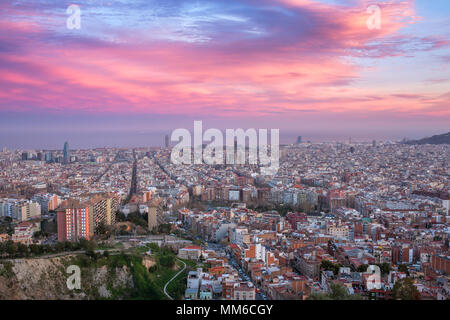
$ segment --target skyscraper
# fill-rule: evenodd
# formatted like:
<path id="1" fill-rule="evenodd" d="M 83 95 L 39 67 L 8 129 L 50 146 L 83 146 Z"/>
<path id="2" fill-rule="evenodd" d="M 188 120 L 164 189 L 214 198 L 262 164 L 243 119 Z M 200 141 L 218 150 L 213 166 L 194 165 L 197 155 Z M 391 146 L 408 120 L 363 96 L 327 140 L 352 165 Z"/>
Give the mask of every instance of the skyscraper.
<path id="1" fill-rule="evenodd" d="M 302 136 L 298 136 L 297 138 L 297 142 L 295 143 L 300 144 L 302 143 Z"/>
<path id="2" fill-rule="evenodd" d="M 66 164 L 70 162 L 70 157 L 69 146 L 68 142 L 65 142 L 63 151 L 64 155 L 64 163 Z"/>
<path id="3" fill-rule="evenodd" d="M 45 161 L 49 163 L 53 161 L 53 156 L 52 152 L 47 152 L 45 155 Z"/>
<path id="4" fill-rule="evenodd" d="M 165 135 L 165 147 L 168 148 L 169 146 L 169 136 L 167 135 Z"/>

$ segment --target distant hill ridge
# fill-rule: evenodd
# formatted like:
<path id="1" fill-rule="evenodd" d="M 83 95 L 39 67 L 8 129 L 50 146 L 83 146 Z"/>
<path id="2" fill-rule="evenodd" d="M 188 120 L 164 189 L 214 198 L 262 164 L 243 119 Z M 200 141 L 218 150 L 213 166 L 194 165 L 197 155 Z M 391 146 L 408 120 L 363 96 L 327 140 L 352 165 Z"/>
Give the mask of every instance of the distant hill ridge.
<path id="1" fill-rule="evenodd" d="M 432 144 L 450 144 L 450 132 L 447 133 L 439 135 L 435 135 L 431 137 L 427 137 L 419 140 L 412 140 L 404 142 L 406 144 L 413 145 Z"/>

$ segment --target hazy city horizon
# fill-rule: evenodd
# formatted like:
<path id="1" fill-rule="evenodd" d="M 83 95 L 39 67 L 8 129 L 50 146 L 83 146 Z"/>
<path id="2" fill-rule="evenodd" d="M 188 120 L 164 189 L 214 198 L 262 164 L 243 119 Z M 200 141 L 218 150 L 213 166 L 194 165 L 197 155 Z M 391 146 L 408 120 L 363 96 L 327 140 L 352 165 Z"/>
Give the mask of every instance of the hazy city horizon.
<path id="1" fill-rule="evenodd" d="M 70 148 L 81 149 L 89 149 L 107 147 L 118 148 L 160 147 L 164 146 L 165 135 L 171 135 L 170 131 L 142 132 L 112 132 L 90 133 L 77 133 L 61 134 L 36 132 L 30 133 L 12 133 L 10 132 L 6 135 L 0 135 L 0 148 L 6 148 L 14 150 L 25 149 L 40 149 L 57 150 L 61 149 L 65 141 L 69 142 Z M 302 142 L 321 143 L 348 143 L 350 139 L 355 143 L 370 143 L 374 140 L 379 141 L 389 141 L 393 142 L 400 141 L 404 139 L 418 139 L 447 132 L 430 132 L 427 134 L 410 134 L 386 136 L 357 134 L 343 134 L 334 136 L 315 134 L 308 135 L 308 132 L 290 133 L 284 132 L 280 129 L 280 145 L 295 144 L 298 136 L 302 136 Z M 172 146 L 177 142 L 171 142 Z M 249 128 L 241 128 L 245 130 Z"/>

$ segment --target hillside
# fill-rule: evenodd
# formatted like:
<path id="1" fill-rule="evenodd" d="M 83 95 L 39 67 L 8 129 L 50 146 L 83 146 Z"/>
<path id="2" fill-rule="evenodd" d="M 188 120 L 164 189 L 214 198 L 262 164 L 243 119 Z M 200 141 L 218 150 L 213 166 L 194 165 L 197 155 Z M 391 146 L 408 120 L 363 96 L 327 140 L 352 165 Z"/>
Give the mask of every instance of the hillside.
<path id="1" fill-rule="evenodd" d="M 427 137 L 419 140 L 414 140 L 406 141 L 405 144 L 414 145 L 433 144 L 450 144 L 450 132 L 447 133 L 439 135 L 435 135 L 431 137 Z"/>
<path id="2" fill-rule="evenodd" d="M 119 299 L 146 299 L 155 300 L 166 299 L 162 287 L 177 271 L 179 267 L 176 263 L 173 267 L 163 267 L 158 258 L 145 257 L 143 261 L 141 254 L 121 254 L 108 256 L 98 255 L 89 256 L 84 254 L 60 257 L 16 259 L 10 260 L 0 260 L 0 300 L 16 300 L 20 299 L 45 300 Z M 70 265 L 78 265 L 81 270 L 81 290 L 68 290 L 66 282 L 69 275 L 65 272 Z M 179 298 L 181 292 L 175 289 L 170 293 Z M 181 283 L 177 285 L 182 287 Z"/>
<path id="3" fill-rule="evenodd" d="M 133 277 L 129 270 L 126 266 L 110 268 L 106 265 L 84 265 L 81 269 L 82 274 L 81 279 L 81 290 L 69 290 L 66 283 L 68 276 L 65 271 L 69 265 L 79 262 L 84 263 L 77 256 L 67 256 L 47 259 L 20 259 L 4 261 L 0 261 L 0 299 L 4 299 L 15 300 L 19 299 L 44 300 L 61 300 L 102 299 L 111 298 L 114 292 L 125 292 L 130 291 L 134 288 Z"/>

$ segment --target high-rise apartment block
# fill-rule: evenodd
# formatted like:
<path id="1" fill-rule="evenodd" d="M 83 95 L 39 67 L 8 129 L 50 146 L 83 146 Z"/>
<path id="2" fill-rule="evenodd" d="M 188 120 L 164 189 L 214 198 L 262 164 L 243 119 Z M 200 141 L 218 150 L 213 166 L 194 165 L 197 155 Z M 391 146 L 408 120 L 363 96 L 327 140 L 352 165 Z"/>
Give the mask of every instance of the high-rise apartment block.
<path id="1" fill-rule="evenodd" d="M 148 208 L 148 228 L 149 230 L 153 230 L 154 228 L 158 227 L 159 224 L 158 219 L 158 207 L 153 205 L 150 205 Z"/>
<path id="2" fill-rule="evenodd" d="M 58 241 L 77 241 L 82 238 L 89 240 L 92 236 L 92 232 L 91 221 L 89 213 L 89 206 L 78 201 L 74 200 L 65 200 L 57 210 L 58 237 Z"/>
<path id="3" fill-rule="evenodd" d="M 40 218 L 41 214 L 41 207 L 38 203 L 30 201 L 26 201 L 17 205 L 15 213 L 13 213 L 15 219 L 21 221 L 25 221 L 27 220 Z"/>
<path id="4" fill-rule="evenodd" d="M 15 220 L 19 221 L 23 221 L 40 218 L 41 214 L 41 207 L 39 203 L 33 201 L 27 200 L 5 199 L 0 199 L 0 216 L 6 216 L 10 217 Z"/>
<path id="5" fill-rule="evenodd" d="M 55 210 L 58 206 L 60 202 L 60 198 L 57 195 L 53 194 L 44 193 L 42 194 L 37 194 L 31 199 L 34 201 L 40 204 L 41 208 L 44 213 Z"/>
<path id="6" fill-rule="evenodd" d="M 119 200 L 117 196 L 112 194 L 104 194 L 100 195 L 93 196 L 88 202 L 89 210 L 91 216 L 90 218 L 93 223 L 91 225 L 91 231 L 95 231 L 102 224 L 106 226 L 115 224 L 116 218 L 116 213 L 119 209 Z"/>

